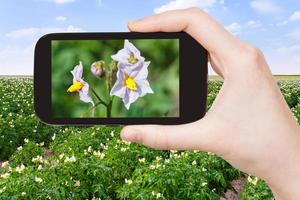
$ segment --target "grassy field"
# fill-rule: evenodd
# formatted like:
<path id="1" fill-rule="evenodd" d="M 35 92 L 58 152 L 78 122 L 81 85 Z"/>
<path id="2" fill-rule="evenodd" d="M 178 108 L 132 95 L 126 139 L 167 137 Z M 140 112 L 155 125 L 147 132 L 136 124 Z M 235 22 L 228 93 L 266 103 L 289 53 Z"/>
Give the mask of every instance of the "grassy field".
<path id="1" fill-rule="evenodd" d="M 6 77 L 0 79 L 0 199 L 106 199 L 122 199 L 126 200 L 133 199 L 147 200 L 158 199 L 199 199 L 218 200 L 225 196 L 227 200 L 239 198 L 243 200 L 251 199 L 256 200 L 275 199 L 264 181 L 249 176 L 235 169 L 225 161 L 214 154 L 195 151 L 160 151 L 121 141 L 119 137 L 120 127 L 55 127 L 41 123 L 34 114 L 33 105 L 33 83 L 31 77 Z M 283 80 L 281 76 L 278 84 L 290 108 L 300 122 L 300 80 Z M 223 82 L 219 80 L 210 80 L 208 84 L 208 110 L 214 100 Z M 235 189 L 237 183 L 241 189 Z"/>

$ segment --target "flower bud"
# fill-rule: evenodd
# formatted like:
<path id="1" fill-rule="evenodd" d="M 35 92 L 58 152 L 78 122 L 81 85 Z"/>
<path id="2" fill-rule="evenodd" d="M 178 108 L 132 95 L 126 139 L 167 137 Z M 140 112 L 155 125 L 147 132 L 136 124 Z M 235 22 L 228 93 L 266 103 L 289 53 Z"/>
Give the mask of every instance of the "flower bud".
<path id="1" fill-rule="evenodd" d="M 99 78 L 103 77 L 105 74 L 105 62 L 101 60 L 100 61 L 94 62 L 91 66 L 91 71 L 93 74 L 94 75 Z"/>

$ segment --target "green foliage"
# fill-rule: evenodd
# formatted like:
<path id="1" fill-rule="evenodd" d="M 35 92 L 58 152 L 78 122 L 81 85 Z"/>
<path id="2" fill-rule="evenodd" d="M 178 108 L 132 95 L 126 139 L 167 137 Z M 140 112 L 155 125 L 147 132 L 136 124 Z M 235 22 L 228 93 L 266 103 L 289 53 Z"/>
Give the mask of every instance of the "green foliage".
<path id="1" fill-rule="evenodd" d="M 8 79 L 0 79 L 0 138 L 0 160 L 6 160 L 16 149 L 24 143 L 24 139 L 27 138 L 36 142 L 45 142 L 45 144 L 48 144 L 50 138 L 59 128 L 51 126 L 46 125 L 42 123 L 38 120 L 34 114 L 33 105 L 33 94 L 32 79 L 24 78 Z"/>
<path id="2" fill-rule="evenodd" d="M 293 108 L 297 106 L 297 104 L 300 104 L 300 85 L 298 80 L 289 80 L 287 81 L 279 81 L 278 84 L 284 97 L 290 108 Z"/>
<path id="3" fill-rule="evenodd" d="M 105 199 L 219 199 L 227 189 L 231 189 L 231 181 L 244 176 L 241 172 L 237 171 L 225 161 L 210 153 L 186 151 L 158 151 L 140 145 L 123 142 L 119 138 L 120 127 L 54 127 L 43 124 L 33 115 L 32 100 L 32 79 L 0 79 L 0 102 L 1 106 L 0 127 L 0 161 L 10 160 L 5 167 L 0 168 L 0 199 L 56 199 L 94 199 L 98 198 Z M 256 183 L 247 181 L 242 191 L 238 196 L 242 199 L 274 199 L 270 189 L 261 179 Z M 284 96 L 296 117 L 300 123 L 299 83 L 291 81 L 281 81 L 279 84 Z M 210 107 L 222 85 L 222 81 L 209 81 L 208 109 Z"/>
<path id="4" fill-rule="evenodd" d="M 211 154 L 196 152 L 176 152 L 171 152 L 166 158 L 158 157 L 152 162 L 145 161 L 141 165 L 134 173 L 131 180 L 127 180 L 127 183 L 118 190 L 119 198 L 124 199 L 151 199 L 155 198 L 168 199 L 219 199 L 225 188 L 230 188 L 230 180 L 242 176 L 239 172 L 231 167 L 223 160 Z"/>
<path id="5" fill-rule="evenodd" d="M 25 144 L 25 145 L 18 148 L 11 157 L 10 159 L 12 163 L 10 164 L 15 167 L 22 164 L 26 165 L 30 165 L 35 163 L 31 159 L 44 154 L 44 149 L 40 148 L 45 145 L 43 143 L 39 144 L 30 141 L 26 143 Z"/>
<path id="6" fill-rule="evenodd" d="M 213 80 L 215 81 L 210 81 L 208 85 L 207 104 L 207 110 L 209 110 L 217 95 L 223 84 L 223 82 L 218 80 Z"/>
<path id="7" fill-rule="evenodd" d="M 273 196 L 271 191 L 267 185 L 263 180 L 258 180 L 256 184 L 254 184 L 250 182 L 246 182 L 242 191 L 239 195 L 239 198 L 242 200 L 275 200 L 275 198 Z"/>

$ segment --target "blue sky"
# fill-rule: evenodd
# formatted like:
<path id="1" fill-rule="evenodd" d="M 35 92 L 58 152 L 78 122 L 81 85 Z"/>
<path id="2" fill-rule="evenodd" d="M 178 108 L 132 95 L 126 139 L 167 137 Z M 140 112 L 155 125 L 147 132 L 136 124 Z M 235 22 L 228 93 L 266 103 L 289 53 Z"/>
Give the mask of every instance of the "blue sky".
<path id="1" fill-rule="evenodd" d="M 38 38 L 44 34 L 52 32 L 76 32 L 80 31 L 91 32 L 103 31 L 107 32 L 116 31 L 127 31 L 126 25 L 128 21 L 137 18 L 171 9 L 185 8 L 192 6 L 198 6 L 204 9 L 215 18 L 230 31 L 238 37 L 251 43 L 262 49 L 274 74 L 300 74 L 300 4 L 299 0 L 247 0 L 243 1 L 237 0 L 149 0 L 145 1 L 135 0 L 22 0 L 0 0 L 0 74 L 12 74 L 10 75 L 22 74 L 31 75 L 33 72 L 33 48 Z"/>

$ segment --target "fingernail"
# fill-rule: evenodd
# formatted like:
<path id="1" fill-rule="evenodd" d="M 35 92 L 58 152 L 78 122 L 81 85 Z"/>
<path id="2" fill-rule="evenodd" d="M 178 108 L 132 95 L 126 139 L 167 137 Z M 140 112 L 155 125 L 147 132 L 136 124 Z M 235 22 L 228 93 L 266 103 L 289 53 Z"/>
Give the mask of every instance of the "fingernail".
<path id="1" fill-rule="evenodd" d="M 134 142 L 136 139 L 137 135 L 137 131 L 135 129 L 128 127 L 127 127 L 123 129 L 121 133 L 121 136 L 122 140 L 131 141 L 129 142 Z"/>

